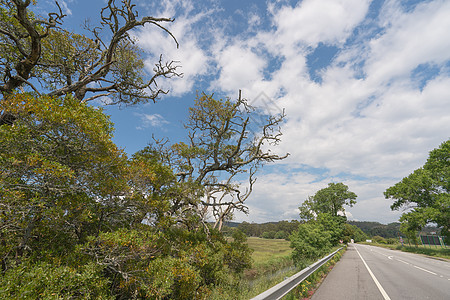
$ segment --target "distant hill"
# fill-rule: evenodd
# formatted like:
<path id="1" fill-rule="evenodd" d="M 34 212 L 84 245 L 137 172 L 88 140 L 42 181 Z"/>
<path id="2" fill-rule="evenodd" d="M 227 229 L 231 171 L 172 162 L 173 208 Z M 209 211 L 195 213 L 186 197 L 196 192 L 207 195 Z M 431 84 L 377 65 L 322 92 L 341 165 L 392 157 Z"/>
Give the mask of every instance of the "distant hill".
<path id="1" fill-rule="evenodd" d="M 365 233 L 370 236 L 380 236 L 386 238 L 397 238 L 400 234 L 400 223 L 396 222 L 385 225 L 378 222 L 358 221 L 348 221 L 347 223 L 358 227 Z"/>
<path id="2" fill-rule="evenodd" d="M 228 228 L 238 228 L 248 236 L 263 236 L 263 234 L 269 232 L 274 234 L 277 232 L 282 231 L 289 235 L 294 230 L 298 228 L 300 221 L 294 220 L 289 221 L 269 222 L 264 223 L 232 222 L 226 222 L 224 225 L 224 231 L 226 232 Z M 346 222 L 359 228 L 369 236 L 380 236 L 384 238 L 397 238 L 403 235 L 400 231 L 400 222 L 395 222 L 387 224 L 383 224 L 378 222 L 362 221 L 348 221 Z M 428 226 L 422 229 L 422 234 L 429 234 L 432 232 L 440 233 L 440 229 L 432 226 Z"/>

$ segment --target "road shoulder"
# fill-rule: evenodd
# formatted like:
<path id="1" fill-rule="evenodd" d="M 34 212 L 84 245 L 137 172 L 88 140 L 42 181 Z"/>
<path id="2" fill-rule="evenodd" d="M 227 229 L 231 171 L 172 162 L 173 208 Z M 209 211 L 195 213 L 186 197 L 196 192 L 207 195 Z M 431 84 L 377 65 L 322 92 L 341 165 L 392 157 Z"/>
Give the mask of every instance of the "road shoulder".
<path id="1" fill-rule="evenodd" d="M 350 245 L 340 260 L 330 272 L 311 298 L 312 300 L 341 299 L 349 300 L 354 299 L 383 299 L 383 298 L 377 287 L 359 256 L 354 246 Z"/>

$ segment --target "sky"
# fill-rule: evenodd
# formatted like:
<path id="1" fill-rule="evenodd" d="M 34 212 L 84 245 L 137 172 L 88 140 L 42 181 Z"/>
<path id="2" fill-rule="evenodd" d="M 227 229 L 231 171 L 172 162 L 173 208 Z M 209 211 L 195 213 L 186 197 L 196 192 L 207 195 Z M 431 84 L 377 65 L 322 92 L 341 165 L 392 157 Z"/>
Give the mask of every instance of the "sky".
<path id="1" fill-rule="evenodd" d="M 156 103 L 126 107 L 108 106 L 105 111 L 110 114 L 116 129 L 114 141 L 130 155 L 150 143 L 153 135 L 157 138 L 167 138 L 174 143 L 187 138 L 183 123 L 187 121 L 189 107 L 193 104 L 197 92 L 215 93 L 216 97 L 237 99 L 239 89 L 252 105 L 265 107 L 270 113 L 286 112 L 286 120 L 282 126 L 282 142 L 274 151 L 280 154 L 290 153 L 289 158 L 264 167 L 258 174 L 253 194 L 247 201 L 250 211 L 248 215 L 236 214 L 235 221 L 262 222 L 298 219 L 298 208 L 304 200 L 332 182 L 342 182 L 358 195 L 356 206 L 346 208 L 347 217 L 352 220 L 388 223 L 397 221 L 402 212 L 389 210 L 393 201 L 384 198 L 383 192 L 425 163 L 429 152 L 450 138 L 450 0 L 425 1 L 314 0 L 293 1 L 283 0 L 180 0 L 146 1 L 135 0 L 140 16 L 170 17 L 176 20 L 166 26 L 180 43 L 179 49 L 169 35 L 154 26 L 147 26 L 132 31 L 144 53 L 147 71 L 151 71 L 160 54 L 168 61 L 179 61 L 184 76 L 159 82 L 160 86 L 171 90 Z M 87 17 L 95 24 L 104 1 L 66 0 L 59 2 L 67 16 L 64 20 L 66 28 L 82 33 L 80 25 Z M 51 8 L 54 2 L 42 0 L 42 10 Z"/>

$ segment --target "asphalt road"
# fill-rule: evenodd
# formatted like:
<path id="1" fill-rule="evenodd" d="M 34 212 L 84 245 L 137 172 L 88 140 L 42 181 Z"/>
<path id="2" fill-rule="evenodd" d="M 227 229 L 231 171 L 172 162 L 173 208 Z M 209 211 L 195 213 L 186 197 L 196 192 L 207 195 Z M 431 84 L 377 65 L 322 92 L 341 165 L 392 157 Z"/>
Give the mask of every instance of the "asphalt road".
<path id="1" fill-rule="evenodd" d="M 350 244 L 348 249 L 341 259 L 332 270 L 313 296 L 312 300 L 343 299 L 347 300 L 372 299 L 437 299 L 450 300 L 450 262 L 426 257 L 419 255 L 386 249 L 373 246 Z"/>

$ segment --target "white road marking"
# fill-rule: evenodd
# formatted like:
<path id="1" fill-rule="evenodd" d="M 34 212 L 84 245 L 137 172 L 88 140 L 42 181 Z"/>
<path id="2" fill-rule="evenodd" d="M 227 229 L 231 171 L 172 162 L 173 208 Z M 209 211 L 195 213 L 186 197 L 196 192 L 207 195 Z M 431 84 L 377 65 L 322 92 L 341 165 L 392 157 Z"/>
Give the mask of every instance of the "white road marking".
<path id="1" fill-rule="evenodd" d="M 388 256 L 388 259 L 392 260 L 393 258 L 393 256 Z"/>
<path id="2" fill-rule="evenodd" d="M 364 264 L 368 271 L 375 283 L 385 300 L 391 300 L 390 298 L 384 289 L 376 278 L 367 264 L 361 255 L 356 247 L 355 248 L 357 252 Z"/>
<path id="3" fill-rule="evenodd" d="M 397 258 L 396 260 L 405 264 L 410 265 L 411 265 L 411 264 L 405 261 L 401 260 Z"/>
<path id="4" fill-rule="evenodd" d="M 422 268 L 414 265 L 414 267 L 423 271 L 430 273 L 434 275 L 438 275 L 437 274 L 433 272 Z"/>

